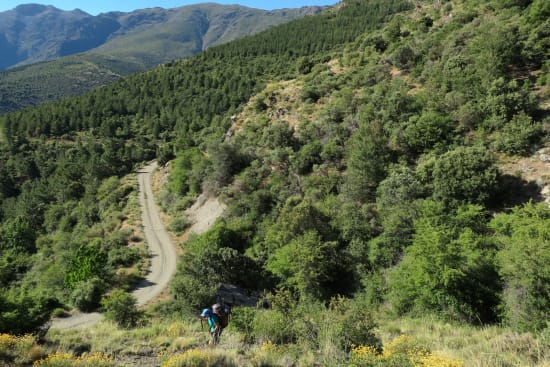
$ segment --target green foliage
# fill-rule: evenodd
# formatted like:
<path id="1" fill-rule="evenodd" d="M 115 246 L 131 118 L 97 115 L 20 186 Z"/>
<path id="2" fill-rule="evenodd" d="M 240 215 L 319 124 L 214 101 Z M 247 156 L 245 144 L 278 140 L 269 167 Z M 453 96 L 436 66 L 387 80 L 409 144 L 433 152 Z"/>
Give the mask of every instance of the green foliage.
<path id="1" fill-rule="evenodd" d="M 11 250 L 18 252 L 34 253 L 36 250 L 36 233 L 27 220 L 21 217 L 16 218 L 8 221 L 0 228 L 0 251 Z"/>
<path id="2" fill-rule="evenodd" d="M 529 8 L 527 17 L 528 21 L 537 22 L 543 21 L 547 20 L 550 15 L 550 5 L 546 1 L 542 0 L 533 0 L 533 1 Z"/>
<path id="3" fill-rule="evenodd" d="M 185 251 L 180 260 L 177 273 L 172 284 L 172 292 L 179 302 L 194 309 L 200 308 L 212 302 L 215 293 L 221 284 L 233 284 L 253 288 L 261 285 L 258 281 L 258 270 L 256 264 L 242 253 L 245 243 L 238 233 L 233 230 L 223 223 L 219 223 L 207 232 L 189 239 L 185 245 Z"/>
<path id="4" fill-rule="evenodd" d="M 332 298 L 328 305 L 323 305 L 312 301 L 296 302 L 290 292 L 283 290 L 269 296 L 268 299 L 271 304 L 272 310 L 262 310 L 256 313 L 253 323 L 253 332 L 256 342 L 268 341 L 277 344 L 299 343 L 310 348 L 322 348 L 330 346 L 336 346 L 340 352 L 337 357 L 343 358 L 343 353 L 349 352 L 354 345 L 366 345 L 380 348 L 380 340 L 374 333 L 375 323 L 372 314 L 361 300 L 352 300 L 342 297 Z"/>
<path id="5" fill-rule="evenodd" d="M 248 163 L 246 155 L 239 151 L 235 145 L 228 143 L 217 143 L 217 142 L 209 146 L 210 157 L 212 164 L 212 171 L 211 176 L 217 187 L 222 187 L 227 185 L 233 176 L 242 170 Z"/>
<path id="6" fill-rule="evenodd" d="M 200 176 L 203 172 L 205 164 L 205 160 L 198 149 L 194 148 L 180 153 L 177 159 L 171 162 L 172 170 L 170 176 L 170 181 L 171 191 L 180 195 L 184 195 L 188 193 L 192 194 L 196 194 L 200 192 L 200 185 L 201 181 Z"/>
<path id="7" fill-rule="evenodd" d="M 455 212 L 446 215 L 442 203 L 428 201 L 423 204 L 419 218 L 415 223 L 415 235 L 411 246 L 406 249 L 403 259 L 393 271 L 389 280 L 389 298 L 395 310 L 401 315 L 408 312 L 419 313 L 430 311 L 449 317 L 459 319 L 465 318 L 472 322 L 476 321 L 487 322 L 495 319 L 499 288 L 499 284 L 494 261 L 494 246 L 485 236 L 488 230 L 486 215 L 481 207 L 470 205 L 462 206 Z"/>
<path id="8" fill-rule="evenodd" d="M 387 173 L 387 166 L 391 158 L 388 143 L 388 138 L 384 132 L 383 128 L 378 121 L 362 123 L 359 128 L 355 133 L 351 141 L 349 150 L 348 167 L 348 173 L 346 179 L 346 192 L 351 200 L 363 203 L 367 202 L 373 199 L 377 185 L 384 179 Z"/>
<path id="9" fill-rule="evenodd" d="M 321 159 L 320 155 L 322 151 L 323 147 L 319 141 L 314 141 L 303 146 L 296 155 L 293 161 L 293 165 L 295 166 L 295 169 L 298 174 L 306 174 L 310 172 L 315 164 L 321 163 Z"/>
<path id="10" fill-rule="evenodd" d="M 495 149 L 513 155 L 528 155 L 531 151 L 534 145 L 542 134 L 542 125 L 539 123 L 534 123 L 531 117 L 524 113 L 520 113 L 512 118 L 512 119 L 509 123 L 505 125 L 503 129 L 495 134 L 494 141 Z"/>
<path id="11" fill-rule="evenodd" d="M 338 275 L 335 268 L 338 263 L 337 243 L 333 242 L 323 242 L 319 234 L 314 231 L 307 231 L 302 235 L 295 238 L 285 245 L 277 250 L 268 260 L 266 266 L 267 270 L 271 271 L 283 281 L 283 284 L 297 290 L 303 298 L 322 298 L 328 284 L 334 280 Z"/>
<path id="12" fill-rule="evenodd" d="M 115 290 L 106 297 L 101 300 L 101 304 L 105 312 L 104 313 L 106 319 L 113 321 L 123 328 L 132 328 L 137 326 L 142 318 L 142 313 L 137 309 L 136 302 L 136 298 L 122 290 Z"/>
<path id="13" fill-rule="evenodd" d="M 400 46 L 396 49 L 392 55 L 392 61 L 395 66 L 400 69 L 407 70 L 411 70 L 416 64 L 418 57 L 416 54 L 414 49 L 409 45 L 404 44 Z"/>
<path id="14" fill-rule="evenodd" d="M 94 310 L 100 305 L 100 301 L 106 287 L 105 282 L 98 277 L 94 277 L 87 280 L 83 280 L 74 285 L 70 297 L 71 304 L 76 308 L 82 311 L 88 312 Z"/>
<path id="15" fill-rule="evenodd" d="M 408 121 L 404 131 L 404 135 L 405 145 L 410 152 L 414 154 L 422 153 L 428 151 L 443 151 L 448 146 L 453 128 L 453 124 L 450 118 L 439 112 L 435 111 L 423 111 L 421 115 L 414 115 Z"/>
<path id="16" fill-rule="evenodd" d="M 502 129 L 506 122 L 512 119 L 515 115 L 520 114 L 524 111 L 528 113 L 533 110 L 533 97 L 531 93 L 521 89 L 516 81 L 511 81 L 507 83 L 504 78 L 500 78 L 491 82 L 488 89 L 488 93 L 482 105 L 482 110 L 486 116 L 486 120 L 482 123 L 487 129 L 491 130 Z"/>
<path id="17" fill-rule="evenodd" d="M 548 318 L 550 310 L 550 270 L 548 266 L 550 262 L 550 229 L 548 225 L 550 218 L 550 211 L 545 203 L 535 204 L 530 203 L 522 207 L 515 208 L 510 214 L 499 214 L 490 223 L 495 232 L 495 237 L 501 247 L 498 257 L 499 272 L 505 282 L 505 290 L 503 300 L 503 311 L 506 321 L 516 329 L 536 331 L 548 327 Z"/>
<path id="18" fill-rule="evenodd" d="M 235 329 L 241 334 L 243 338 L 243 342 L 248 343 L 254 343 L 253 325 L 254 319 L 257 312 L 254 308 L 248 307 L 234 307 L 231 311 L 231 320 L 230 325 L 231 329 Z"/>
<path id="19" fill-rule="evenodd" d="M 4 250 L 0 252 L 1 255 L 0 260 L 0 286 L 9 286 L 9 284 L 21 277 L 32 265 L 32 260 L 27 253 L 11 250 Z"/>
<path id="20" fill-rule="evenodd" d="M 67 267 L 65 278 L 65 285 L 70 289 L 75 289 L 79 283 L 87 281 L 95 277 L 106 278 L 107 276 L 106 266 L 107 260 L 107 255 L 104 251 L 100 249 L 98 242 L 94 242 L 87 245 L 81 245 L 74 254 Z"/>
<path id="21" fill-rule="evenodd" d="M 413 220 L 418 217 L 417 201 L 426 195 L 426 189 L 422 184 L 416 173 L 407 167 L 400 166 L 394 167 L 386 179 L 381 182 L 377 190 L 377 209 L 384 232 L 368 243 L 368 258 L 373 265 L 388 267 L 397 263 L 401 258 L 403 249 L 410 245 L 414 231 Z"/>
<path id="22" fill-rule="evenodd" d="M 187 217 L 183 216 L 181 217 L 174 218 L 170 224 L 170 229 L 175 233 L 179 235 L 183 234 L 183 233 L 191 224 L 187 218 Z"/>
<path id="23" fill-rule="evenodd" d="M 377 326 L 369 306 L 359 297 L 354 301 L 342 297 L 332 298 L 329 308 L 330 312 L 327 314 L 334 317 L 334 328 L 337 330 L 336 335 L 332 335 L 337 345 L 348 351 L 354 346 L 361 345 L 371 346 L 376 349 L 380 349 L 381 343 L 379 338 L 374 334 L 374 330 Z"/>
<path id="24" fill-rule="evenodd" d="M 496 165 L 495 159 L 491 152 L 481 147 L 459 147 L 442 155 L 435 163 L 433 171 L 433 195 L 436 199 L 446 201 L 470 202 L 482 204 L 487 202 L 496 193 L 498 173 L 498 169 Z"/>
<path id="25" fill-rule="evenodd" d="M 2 288 L 2 292 L 0 292 L 0 333 L 12 333 L 15 335 L 21 335 L 35 331 L 49 319 L 51 310 L 55 308 L 58 304 L 56 301 L 40 293 L 40 291 L 30 293 L 22 289 L 17 290 Z"/>

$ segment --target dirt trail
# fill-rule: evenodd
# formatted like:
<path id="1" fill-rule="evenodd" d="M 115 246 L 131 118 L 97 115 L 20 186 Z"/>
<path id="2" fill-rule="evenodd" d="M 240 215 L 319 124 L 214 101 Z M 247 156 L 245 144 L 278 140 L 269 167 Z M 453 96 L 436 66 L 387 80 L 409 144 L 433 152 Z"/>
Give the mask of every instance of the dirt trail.
<path id="1" fill-rule="evenodd" d="M 138 306 L 142 306 L 153 300 L 165 289 L 176 270 L 177 255 L 176 250 L 161 220 L 160 214 L 155 203 L 152 187 L 152 176 L 158 166 L 155 161 L 139 170 L 137 176 L 139 187 L 138 197 L 142 213 L 142 222 L 151 257 L 151 263 L 150 270 L 146 277 L 132 293 L 136 297 Z M 202 194 L 196 204 L 188 212 L 194 223 L 189 232 L 199 233 L 207 230 L 222 213 L 225 207 L 215 199 L 206 199 Z M 67 318 L 57 318 L 52 321 L 51 328 L 65 330 L 92 326 L 102 320 L 103 316 L 99 313 L 79 313 Z"/>

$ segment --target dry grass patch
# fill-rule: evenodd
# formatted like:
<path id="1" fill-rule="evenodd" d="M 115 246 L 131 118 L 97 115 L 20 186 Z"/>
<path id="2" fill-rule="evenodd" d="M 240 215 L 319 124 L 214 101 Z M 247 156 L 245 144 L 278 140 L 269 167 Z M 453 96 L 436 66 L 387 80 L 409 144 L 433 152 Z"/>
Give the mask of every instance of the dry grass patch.
<path id="1" fill-rule="evenodd" d="M 386 320 L 380 321 L 380 327 L 378 333 L 385 342 L 393 339 L 399 333 L 410 335 L 420 342 L 435 354 L 439 354 L 463 361 L 465 366 L 482 367 L 504 367 L 513 366 L 536 367 L 550 367 L 550 354 L 546 351 L 550 349 L 550 340 L 545 340 L 545 336 L 536 336 L 528 333 L 519 334 L 498 326 L 473 327 L 465 324 L 448 323 L 435 319 L 427 318 L 425 319 L 408 319 Z"/>

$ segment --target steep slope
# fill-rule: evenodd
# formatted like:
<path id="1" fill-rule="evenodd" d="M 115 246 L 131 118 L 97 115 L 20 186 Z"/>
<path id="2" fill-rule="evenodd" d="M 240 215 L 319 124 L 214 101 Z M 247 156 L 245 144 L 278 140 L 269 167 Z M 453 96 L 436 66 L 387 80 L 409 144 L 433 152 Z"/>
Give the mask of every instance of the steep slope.
<path id="1" fill-rule="evenodd" d="M 197 154 L 184 162 L 204 161 L 203 171 L 193 172 L 192 189 L 197 193 L 212 167 L 198 146 L 215 144 L 227 129 L 230 116 L 270 79 L 280 79 L 296 74 L 298 60 L 321 62 L 327 52 L 335 52 L 367 30 L 378 28 L 388 15 L 409 7 L 404 1 L 393 0 L 390 7 L 370 6 L 361 1 L 339 10 L 305 18 L 229 44 L 213 47 L 195 57 L 172 63 L 128 77 L 86 95 L 0 116 L 4 138 L 0 147 L 0 196 L 2 216 L 1 233 L 26 237 L 26 241 L 1 243 L 3 252 L 0 279 L 6 291 L 0 293 L 2 329 L 15 332 L 35 329 L 58 304 L 69 305 L 85 310 L 93 309 L 107 290 L 131 286 L 138 275 L 125 269 L 132 266 L 139 268 L 140 253 L 133 244 L 140 239 L 125 230 L 121 223 L 127 216 L 124 203 L 133 188 L 119 184 L 118 178 L 132 171 L 135 164 L 152 159 L 157 153 L 162 164 L 176 152 L 190 149 Z M 238 166 L 230 162 L 225 166 L 216 164 L 220 180 L 228 179 Z M 229 250 L 227 256 L 241 255 Z M 182 209 L 188 206 L 181 200 Z M 39 237 L 40 247 L 34 244 Z"/>
<path id="2" fill-rule="evenodd" d="M 92 195 L 83 197 L 78 188 L 108 177 L 130 171 L 132 164 L 156 155 L 162 164 L 175 158 L 162 205 L 175 217 L 173 228 L 186 227 L 184 211 L 201 191 L 219 192 L 229 201 L 227 217 L 204 235 L 189 238 L 173 285 L 174 307 L 198 309 L 214 299 L 217 286 L 227 281 L 251 290 L 281 291 L 274 299 L 282 309 L 262 312 L 283 332 L 275 342 L 285 344 L 304 339 L 309 346 L 323 343 L 300 323 L 313 308 L 356 316 L 355 310 L 390 309 L 396 315 L 433 314 L 444 319 L 484 323 L 507 322 L 518 330 L 540 330 L 546 326 L 548 295 L 545 288 L 549 261 L 548 205 L 528 203 L 540 199 L 538 184 L 527 198 L 516 195 L 534 186 L 527 177 L 503 173 L 500 162 L 510 156 L 528 156 L 547 142 L 548 132 L 548 1 L 478 3 L 423 1 L 413 8 L 407 0 L 349 0 L 333 10 L 281 26 L 127 78 L 89 94 L 0 117 L 6 144 L 0 192 L 4 197 L 4 231 L 9 234 L 27 228 L 11 219 L 18 213 L 30 218 L 41 237 L 40 256 L 53 256 L 47 246 L 63 247 L 62 233 L 88 243 L 83 227 L 97 219 Z M 16 303 L 17 279 L 8 278 L 10 306 Z M 363 335 L 338 335 L 342 343 L 363 344 Z M 46 152 L 56 146 L 65 160 L 54 164 Z M 20 276 L 30 285 L 37 281 L 23 269 Z M 73 198 L 75 209 L 65 208 L 65 198 Z M 345 356 L 351 345 L 339 345 L 335 347 Z M 111 254 L 111 244 L 95 238 Z M 328 302 L 338 302 L 337 307 L 325 308 Z M 318 331 L 325 324 L 313 320 Z M 256 340 L 272 339 L 259 333 Z M 352 321 L 335 315 L 334 320 Z M 83 209 L 80 200 L 88 199 Z"/>

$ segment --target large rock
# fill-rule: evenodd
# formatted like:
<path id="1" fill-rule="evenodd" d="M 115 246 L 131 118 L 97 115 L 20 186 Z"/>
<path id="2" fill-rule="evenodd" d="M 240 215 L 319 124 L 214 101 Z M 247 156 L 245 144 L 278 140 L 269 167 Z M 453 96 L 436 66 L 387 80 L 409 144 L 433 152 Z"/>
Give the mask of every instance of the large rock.
<path id="1" fill-rule="evenodd" d="M 216 293 L 216 298 L 219 302 L 224 303 L 232 307 L 241 306 L 256 307 L 259 301 L 259 297 L 250 293 L 246 290 L 237 286 L 229 284 L 222 284 Z"/>

